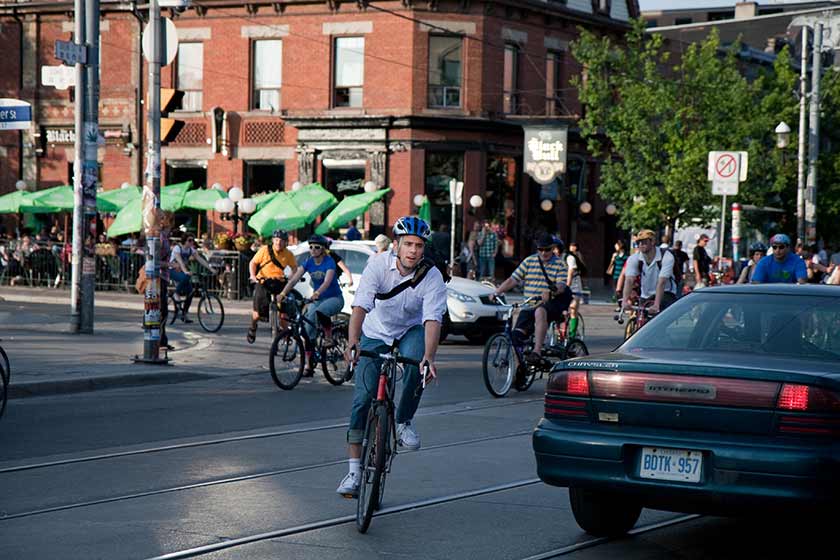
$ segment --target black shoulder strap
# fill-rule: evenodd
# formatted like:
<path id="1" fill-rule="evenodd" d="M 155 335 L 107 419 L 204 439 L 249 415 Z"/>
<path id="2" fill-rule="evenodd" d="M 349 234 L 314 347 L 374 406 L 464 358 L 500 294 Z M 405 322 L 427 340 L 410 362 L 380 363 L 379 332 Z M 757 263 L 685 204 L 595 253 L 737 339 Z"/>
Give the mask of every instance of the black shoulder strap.
<path id="1" fill-rule="evenodd" d="M 537 255 L 537 259 L 550 291 L 556 291 L 557 287 L 555 282 L 549 279 L 548 275 L 541 258 Z"/>
<path id="2" fill-rule="evenodd" d="M 410 287 L 413 288 L 420 284 L 434 265 L 430 260 L 424 259 L 415 271 L 415 273 L 412 278 L 399 284 L 386 293 L 378 293 L 374 296 L 376 300 L 385 300 L 390 299 L 401 293 Z"/>
<path id="3" fill-rule="evenodd" d="M 269 256 L 274 265 L 278 267 L 280 270 L 284 270 L 285 267 L 280 263 L 275 253 L 274 253 L 272 245 L 267 245 Z"/>

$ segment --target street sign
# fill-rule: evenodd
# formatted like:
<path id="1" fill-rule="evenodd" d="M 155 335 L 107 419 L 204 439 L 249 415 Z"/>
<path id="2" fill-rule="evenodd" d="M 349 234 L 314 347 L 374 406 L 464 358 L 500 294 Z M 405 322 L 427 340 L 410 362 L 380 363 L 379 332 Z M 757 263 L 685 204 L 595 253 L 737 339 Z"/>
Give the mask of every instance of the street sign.
<path id="1" fill-rule="evenodd" d="M 32 118 L 31 104 L 18 99 L 2 98 L 0 101 L 0 130 L 25 130 L 30 127 Z"/>
<path id="2" fill-rule="evenodd" d="M 728 182 L 712 181 L 712 195 L 722 195 L 733 196 L 738 194 L 739 188 L 739 183 L 735 182 Z"/>
<path id="3" fill-rule="evenodd" d="M 462 199 L 464 183 L 453 179 L 450 182 L 449 186 L 450 200 L 450 204 L 456 205 L 460 205 L 462 203 Z"/>
<path id="4" fill-rule="evenodd" d="M 47 86 L 52 86 L 60 90 L 65 90 L 71 86 L 75 86 L 75 68 L 63 65 L 53 66 L 45 65 L 41 67 L 41 73 L 42 85 Z"/>
<path id="5" fill-rule="evenodd" d="M 731 182 L 741 182 L 746 181 L 747 177 L 748 159 L 748 152 L 742 151 L 737 152 L 711 151 L 708 157 L 708 181 Z"/>
<path id="6" fill-rule="evenodd" d="M 54 50 L 55 57 L 62 61 L 66 64 L 71 66 L 77 64 L 87 64 L 87 49 L 85 45 L 77 44 L 71 41 L 56 40 Z"/>
<path id="7" fill-rule="evenodd" d="M 175 25 L 169 18 L 161 18 L 161 56 L 160 65 L 165 66 L 171 64 L 177 55 L 179 42 Z M 152 62 L 152 53 L 150 23 L 147 23 L 144 29 L 142 37 L 142 51 L 147 61 Z"/>

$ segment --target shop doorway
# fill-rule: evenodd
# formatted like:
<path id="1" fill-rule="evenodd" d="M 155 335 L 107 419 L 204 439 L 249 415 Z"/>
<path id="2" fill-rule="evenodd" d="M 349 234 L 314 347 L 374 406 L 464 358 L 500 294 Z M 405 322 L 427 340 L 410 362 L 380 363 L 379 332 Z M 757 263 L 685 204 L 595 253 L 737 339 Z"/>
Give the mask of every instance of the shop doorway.
<path id="1" fill-rule="evenodd" d="M 191 162 L 167 162 L 165 170 L 165 184 L 170 185 L 189 181 L 193 181 L 193 189 L 204 189 L 207 185 L 207 173 L 206 164 Z M 182 209 L 174 213 L 173 237 L 188 233 L 194 234 L 198 237 L 207 230 L 206 212 L 189 209 Z"/>

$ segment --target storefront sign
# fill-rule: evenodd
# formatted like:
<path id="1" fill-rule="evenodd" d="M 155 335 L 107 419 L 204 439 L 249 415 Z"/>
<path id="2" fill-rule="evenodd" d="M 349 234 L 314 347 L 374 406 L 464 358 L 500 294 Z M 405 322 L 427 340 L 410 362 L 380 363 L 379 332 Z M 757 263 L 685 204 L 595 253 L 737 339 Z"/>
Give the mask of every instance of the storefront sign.
<path id="1" fill-rule="evenodd" d="M 47 142 L 50 144 L 74 144 L 76 136 L 73 128 L 45 128 Z"/>
<path id="2" fill-rule="evenodd" d="M 524 167 L 526 172 L 536 181 L 541 184 L 547 184 L 566 171 L 568 129 L 564 127 L 529 126 L 523 127 L 525 132 Z"/>

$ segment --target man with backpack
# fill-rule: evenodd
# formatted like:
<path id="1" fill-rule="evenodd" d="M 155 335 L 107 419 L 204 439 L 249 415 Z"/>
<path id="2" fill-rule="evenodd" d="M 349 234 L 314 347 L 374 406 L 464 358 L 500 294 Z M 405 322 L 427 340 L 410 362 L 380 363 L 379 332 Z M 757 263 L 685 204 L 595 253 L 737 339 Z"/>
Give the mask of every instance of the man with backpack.
<path id="1" fill-rule="evenodd" d="M 649 308 L 649 313 L 656 314 L 663 310 L 676 301 L 676 283 L 674 277 L 675 258 L 672 252 L 655 246 L 655 233 L 647 228 L 638 232 L 637 239 L 639 251 L 628 258 L 625 268 L 625 279 L 622 303 L 622 310 L 626 310 L 630 307 L 631 293 L 635 279 L 640 276 L 640 300 L 645 301 L 653 300 L 653 304 Z"/>
<path id="2" fill-rule="evenodd" d="M 247 335 L 247 341 L 252 344 L 255 342 L 258 320 L 268 320 L 270 299 L 281 292 L 286 284 L 286 277 L 285 268 L 289 267 L 295 273 L 299 267 L 294 256 L 286 247 L 288 236 L 286 231 L 279 229 L 273 232 L 271 243 L 260 248 L 249 264 L 250 281 L 256 284 L 254 292 L 252 319 Z"/>

